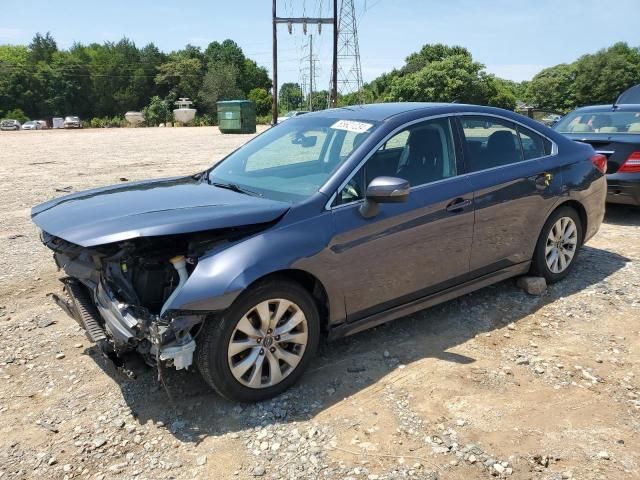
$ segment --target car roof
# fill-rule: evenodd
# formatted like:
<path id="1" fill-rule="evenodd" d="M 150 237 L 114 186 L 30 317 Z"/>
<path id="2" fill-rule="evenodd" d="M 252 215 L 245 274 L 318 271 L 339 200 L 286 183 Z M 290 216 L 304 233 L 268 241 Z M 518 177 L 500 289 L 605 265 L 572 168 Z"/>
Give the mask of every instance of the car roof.
<path id="1" fill-rule="evenodd" d="M 415 116 L 442 115 L 453 114 L 462 112 L 472 114 L 492 114 L 514 119 L 515 114 L 522 121 L 523 116 L 510 111 L 488 106 L 454 103 L 407 102 L 397 102 L 395 103 L 383 103 L 348 106 L 312 112 L 304 115 L 305 118 L 310 117 L 336 118 L 342 120 L 365 120 L 381 122 L 404 115 L 404 118 Z"/>
<path id="2" fill-rule="evenodd" d="M 598 105 L 588 106 L 582 107 L 577 109 L 572 112 L 582 112 L 586 113 L 591 112 L 597 113 L 598 112 L 603 112 L 626 111 L 632 111 L 636 112 L 640 111 L 640 104 L 620 104 L 615 106 L 615 110 L 613 105 L 608 104 L 606 105 Z"/>
<path id="3" fill-rule="evenodd" d="M 383 121 L 397 115 L 417 110 L 433 110 L 445 107 L 459 106 L 460 104 L 407 102 L 397 102 L 395 103 L 383 103 L 359 105 L 348 106 L 308 113 L 304 116 L 321 116 L 337 118 L 349 120 L 364 119 L 375 121 Z"/>

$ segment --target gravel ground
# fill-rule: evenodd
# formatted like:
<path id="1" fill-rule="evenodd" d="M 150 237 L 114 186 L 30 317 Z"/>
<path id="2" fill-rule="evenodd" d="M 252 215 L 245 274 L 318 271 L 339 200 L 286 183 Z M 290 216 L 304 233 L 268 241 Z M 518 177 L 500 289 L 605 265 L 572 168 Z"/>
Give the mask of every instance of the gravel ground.
<path id="1" fill-rule="evenodd" d="M 572 275 L 540 296 L 528 296 L 510 280 L 381 327 L 323 346 L 315 363 L 299 385 L 274 400 L 249 406 L 230 403 L 209 392 L 196 371 L 169 374 L 168 392 L 157 384 L 154 372 L 134 357 L 127 360 L 137 379 L 128 378 L 103 360 L 76 325 L 49 300 L 47 294 L 58 290 L 58 274 L 29 221 L 29 207 L 52 197 L 99 185 L 200 171 L 251 137 L 222 135 L 215 128 L 175 128 L 68 131 L 6 132 L 0 133 L 0 203 L 3 207 L 0 254 L 4 260 L 0 272 L 0 478 L 161 479 L 169 478 L 370 479 L 623 479 L 640 478 L 640 209 L 611 206 L 599 234 L 584 248 Z"/>

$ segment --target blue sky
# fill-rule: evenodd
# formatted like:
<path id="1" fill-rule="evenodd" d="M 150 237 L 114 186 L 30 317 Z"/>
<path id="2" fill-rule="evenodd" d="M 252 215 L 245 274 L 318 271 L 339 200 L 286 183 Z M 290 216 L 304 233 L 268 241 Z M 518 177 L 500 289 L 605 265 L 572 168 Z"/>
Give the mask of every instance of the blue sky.
<path id="1" fill-rule="evenodd" d="M 575 60 L 579 56 L 621 41 L 640 47 L 640 0 L 617 0 L 613 2 L 584 0 L 355 0 L 364 80 L 371 80 L 381 73 L 402 65 L 405 57 L 427 43 L 458 44 L 470 49 L 475 59 L 486 65 L 489 72 L 518 81 L 529 79 L 544 67 Z M 205 47 L 210 41 L 231 38 L 238 42 L 247 55 L 271 71 L 271 0 L 185 0 L 181 2 L 160 0 L 120 0 L 73 2 L 63 0 L 47 1 L 0 1 L 0 43 L 28 43 L 35 32 L 51 31 L 61 47 L 68 47 L 75 41 L 86 43 L 118 39 L 125 35 L 141 46 L 151 41 L 164 51 L 178 49 L 189 43 Z M 299 81 L 300 57 L 307 39 L 303 34 L 301 26 L 294 27 L 294 35 L 289 35 L 285 26 L 279 26 L 280 81 Z M 314 30 L 314 51 L 318 53 L 318 87 L 327 88 L 330 74 L 331 30 L 327 28 L 318 36 Z M 302 15 L 304 9 L 308 15 L 329 15 L 331 0 L 277 0 L 281 15 Z"/>

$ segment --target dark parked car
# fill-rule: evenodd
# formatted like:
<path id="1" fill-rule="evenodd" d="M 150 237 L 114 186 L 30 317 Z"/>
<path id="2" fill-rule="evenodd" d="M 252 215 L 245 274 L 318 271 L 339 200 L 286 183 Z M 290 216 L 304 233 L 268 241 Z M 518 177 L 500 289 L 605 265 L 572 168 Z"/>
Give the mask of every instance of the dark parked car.
<path id="1" fill-rule="evenodd" d="M 19 121 L 11 119 L 5 119 L 0 122 L 0 130 L 7 131 L 15 130 L 19 130 L 21 129 L 21 125 Z"/>
<path id="2" fill-rule="evenodd" d="M 607 202 L 640 206 L 640 104 L 627 104 L 613 106 L 609 105 L 584 107 L 571 112 L 554 126 L 555 130 L 574 140 L 590 144 L 600 153 L 607 157 L 607 179 L 608 187 Z"/>
<path id="3" fill-rule="evenodd" d="M 606 190 L 604 171 L 606 160 L 588 145 L 576 143 L 531 119 L 500 109 L 465 105 L 400 103 L 351 107 L 306 114 L 271 128 L 210 169 L 191 176 L 125 184 L 68 195 L 32 208 L 32 217 L 66 277 L 63 281 L 70 298 L 56 300 L 110 356 L 137 349 L 151 365 L 172 365 L 179 370 L 196 363 L 205 380 L 223 396 L 240 401 L 255 401 L 277 395 L 296 381 L 311 362 L 322 332 L 330 339 L 352 334 L 508 278 L 532 271 L 553 283 L 570 273 L 580 246 L 595 234 L 603 219 Z"/>

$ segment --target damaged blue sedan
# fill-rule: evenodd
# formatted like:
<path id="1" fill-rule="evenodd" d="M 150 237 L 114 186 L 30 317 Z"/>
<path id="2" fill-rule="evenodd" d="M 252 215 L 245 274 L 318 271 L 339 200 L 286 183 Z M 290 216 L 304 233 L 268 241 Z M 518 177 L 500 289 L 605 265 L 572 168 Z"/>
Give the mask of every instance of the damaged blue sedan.
<path id="1" fill-rule="evenodd" d="M 532 272 L 554 283 L 570 273 L 581 246 L 596 233 L 604 216 L 606 157 L 527 118 L 500 109 L 467 105 L 398 103 L 349 107 L 306 114 L 269 129 L 209 169 L 190 176 L 124 184 L 67 195 L 32 208 L 32 218 L 61 271 L 66 295 L 55 296 L 56 302 L 85 329 L 86 333 L 109 356 L 117 360 L 126 352 L 137 351 L 151 366 L 181 369 L 196 366 L 208 384 L 223 396 L 238 401 L 260 401 L 280 393 L 297 381 L 312 361 L 321 336 L 337 339 L 508 278 Z"/>

